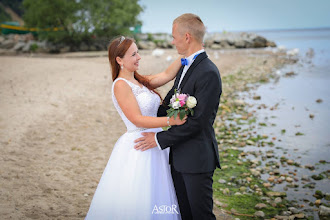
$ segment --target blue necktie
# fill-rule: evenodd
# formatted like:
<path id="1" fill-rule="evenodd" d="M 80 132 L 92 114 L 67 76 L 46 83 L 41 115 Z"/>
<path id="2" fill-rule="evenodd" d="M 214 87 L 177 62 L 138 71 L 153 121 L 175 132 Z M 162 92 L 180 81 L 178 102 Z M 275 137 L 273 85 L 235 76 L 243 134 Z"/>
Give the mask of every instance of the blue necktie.
<path id="1" fill-rule="evenodd" d="M 187 59 L 183 58 L 181 58 L 181 64 L 184 65 L 188 65 L 189 64 Z M 196 54 L 193 58 L 193 60 L 197 58 L 196 57 L 200 54 Z"/>

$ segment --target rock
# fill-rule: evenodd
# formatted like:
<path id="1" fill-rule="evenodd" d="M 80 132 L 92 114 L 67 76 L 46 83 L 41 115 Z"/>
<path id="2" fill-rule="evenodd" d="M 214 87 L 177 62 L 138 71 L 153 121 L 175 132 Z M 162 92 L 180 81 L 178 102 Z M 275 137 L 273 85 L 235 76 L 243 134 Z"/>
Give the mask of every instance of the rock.
<path id="1" fill-rule="evenodd" d="M 319 199 L 317 200 L 316 200 L 314 204 L 317 206 L 318 206 L 322 203 L 320 199 Z"/>
<path id="2" fill-rule="evenodd" d="M 292 71 L 290 72 L 285 73 L 285 76 L 288 77 L 296 75 L 295 72 Z"/>
<path id="3" fill-rule="evenodd" d="M 225 195 L 229 195 L 230 194 L 230 190 L 227 188 L 226 187 L 223 191 L 224 196 Z"/>
<path id="4" fill-rule="evenodd" d="M 270 198 L 266 197 L 261 197 L 260 199 L 263 201 L 269 202 L 270 200 Z"/>
<path id="5" fill-rule="evenodd" d="M 263 203 L 259 203 L 255 205 L 255 208 L 260 210 L 261 209 L 262 209 L 267 207 L 267 205 Z"/>
<path id="6" fill-rule="evenodd" d="M 312 195 L 318 199 L 322 199 L 324 196 L 322 192 L 323 191 L 318 190 L 317 189 L 315 193 L 316 194 Z"/>
<path id="7" fill-rule="evenodd" d="M 234 100 L 234 105 L 239 106 L 244 106 L 247 104 L 242 100 Z"/>
<path id="8" fill-rule="evenodd" d="M 321 174 L 317 175 L 312 175 L 312 178 L 315 180 L 320 180 L 324 179 L 324 176 Z"/>
<path id="9" fill-rule="evenodd" d="M 301 179 L 302 180 L 306 181 L 310 181 L 310 179 L 307 175 L 303 175 Z"/>
<path id="10" fill-rule="evenodd" d="M 210 47 L 211 49 L 218 50 L 224 48 L 219 44 L 212 44 Z"/>
<path id="11" fill-rule="evenodd" d="M 255 48 L 266 47 L 267 45 L 267 41 L 264 37 L 260 36 L 258 36 L 253 39 L 253 43 Z"/>
<path id="12" fill-rule="evenodd" d="M 214 203 L 219 206 L 224 208 L 228 207 L 228 204 L 223 203 L 217 200 L 214 200 Z"/>
<path id="13" fill-rule="evenodd" d="M 246 191 L 246 187 L 242 186 L 242 188 L 241 186 L 239 190 L 242 192 L 245 192 Z"/>
<path id="14" fill-rule="evenodd" d="M 325 199 L 329 201 L 330 199 L 330 193 L 325 193 L 324 196 Z"/>
<path id="15" fill-rule="evenodd" d="M 262 174 L 260 172 L 255 169 L 250 169 L 252 175 L 256 177 L 258 177 Z"/>
<path id="16" fill-rule="evenodd" d="M 274 176 L 273 178 L 272 176 L 267 179 L 269 182 L 274 182 L 275 178 L 274 180 Z"/>
<path id="17" fill-rule="evenodd" d="M 281 215 L 284 216 L 290 216 L 292 213 L 289 211 L 282 211 Z"/>
<path id="18" fill-rule="evenodd" d="M 259 217 L 264 218 L 265 215 L 263 211 L 258 211 L 254 213 L 255 218 L 256 217 Z"/>
<path id="19" fill-rule="evenodd" d="M 282 201 L 281 197 L 278 197 L 274 199 L 274 202 L 277 204 L 282 202 Z"/>
<path id="20" fill-rule="evenodd" d="M 154 49 L 156 48 L 156 44 L 154 42 L 150 41 L 139 41 L 137 46 L 139 47 L 137 48 L 144 49 L 150 49 L 148 50 Z"/>
<path id="21" fill-rule="evenodd" d="M 290 183 L 293 182 L 293 178 L 289 177 L 288 178 L 287 176 L 286 181 Z"/>
<path id="22" fill-rule="evenodd" d="M 286 193 L 284 192 L 274 192 L 271 191 L 266 193 L 268 195 L 266 196 L 273 197 L 286 197 Z"/>
<path id="23" fill-rule="evenodd" d="M 263 183 L 263 186 L 267 188 L 271 187 L 271 184 L 269 183 Z"/>
<path id="24" fill-rule="evenodd" d="M 294 207 L 289 207 L 288 210 L 293 214 L 298 214 L 299 212 L 299 210 Z"/>
<path id="25" fill-rule="evenodd" d="M 6 49 L 10 49 L 14 47 L 15 45 L 15 41 L 10 39 L 6 39 L 8 40 L 5 40 L 1 43 L 0 48 Z"/>
<path id="26" fill-rule="evenodd" d="M 275 169 L 274 171 L 273 169 L 274 175 L 279 175 L 280 174 L 280 170 L 279 169 Z"/>
<path id="27" fill-rule="evenodd" d="M 312 120 L 315 116 L 314 114 L 310 114 L 309 116 Z"/>
<path id="28" fill-rule="evenodd" d="M 261 98 L 261 96 L 253 96 L 253 99 L 256 100 L 260 100 Z"/>
<path id="29" fill-rule="evenodd" d="M 294 161 L 292 160 L 287 160 L 287 164 L 290 165 L 294 164 Z"/>
<path id="30" fill-rule="evenodd" d="M 322 216 L 328 216 L 329 218 L 330 214 L 330 208 L 325 206 L 321 205 L 319 209 L 319 215 Z"/>
<path id="31" fill-rule="evenodd" d="M 266 156 L 267 158 L 271 158 L 275 156 L 274 155 L 273 153 L 267 153 Z"/>
<path id="32" fill-rule="evenodd" d="M 288 216 L 281 216 L 277 215 L 273 218 L 280 220 L 286 220 L 295 219 L 293 218 L 295 217 L 291 218 Z"/>
<path id="33" fill-rule="evenodd" d="M 23 50 L 22 49 L 22 47 L 23 49 L 26 43 L 24 42 L 19 42 L 17 43 L 16 44 L 12 49 L 12 50 L 17 51 Z"/>
<path id="34" fill-rule="evenodd" d="M 222 184 L 225 184 L 226 182 L 226 180 L 221 179 L 220 178 L 218 182 Z"/>
<path id="35" fill-rule="evenodd" d="M 316 102 L 318 103 L 322 103 L 324 101 L 321 99 L 317 99 Z"/>
<path id="36" fill-rule="evenodd" d="M 305 167 L 306 168 L 310 170 L 315 170 L 315 167 L 312 165 L 309 164 L 305 165 Z"/>
<path id="37" fill-rule="evenodd" d="M 300 219 L 306 218 L 305 217 L 304 213 L 299 213 L 294 215 L 296 219 L 297 218 Z"/>
<path id="38" fill-rule="evenodd" d="M 237 192 L 233 195 L 238 196 L 243 195 L 239 192 Z"/>

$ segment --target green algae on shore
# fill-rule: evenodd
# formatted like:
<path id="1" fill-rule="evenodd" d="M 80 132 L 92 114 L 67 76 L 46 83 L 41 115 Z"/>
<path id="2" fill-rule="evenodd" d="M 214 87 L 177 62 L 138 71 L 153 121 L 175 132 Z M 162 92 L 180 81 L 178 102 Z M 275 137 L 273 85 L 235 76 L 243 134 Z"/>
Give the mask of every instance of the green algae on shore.
<path id="1" fill-rule="evenodd" d="M 254 112 L 249 112 L 248 104 L 239 99 L 239 92 L 248 91 L 255 86 L 256 83 L 264 83 L 269 81 L 269 78 L 275 78 L 274 68 L 279 68 L 286 64 L 296 62 L 281 56 L 276 55 L 270 58 L 273 62 L 274 66 L 261 69 L 255 67 L 263 64 L 263 58 L 256 59 L 255 65 L 253 65 L 240 69 L 236 72 L 222 77 L 223 87 L 223 92 L 217 117 L 214 126 L 219 146 L 221 166 L 221 170 L 216 170 L 213 177 L 214 182 L 213 186 L 214 192 L 215 205 L 229 213 L 242 219 L 261 218 L 272 218 L 288 211 L 288 207 L 294 206 L 291 202 L 285 199 L 286 192 L 272 192 L 270 183 L 265 182 L 261 178 L 262 171 L 259 166 L 260 162 L 246 157 L 257 152 L 245 152 L 241 149 L 247 145 L 256 146 L 266 146 L 273 147 L 275 142 L 267 140 L 269 137 L 264 135 L 258 134 L 253 130 L 257 122 Z M 266 157 L 274 157 L 271 150 L 266 155 Z M 302 213 L 294 213 L 300 217 L 307 217 Z M 267 124 L 260 122 L 259 126 L 267 126 Z M 280 165 L 274 164 L 275 168 Z M 258 97 L 255 99 L 260 99 L 263 97 Z M 280 132 L 284 134 L 285 130 Z"/>

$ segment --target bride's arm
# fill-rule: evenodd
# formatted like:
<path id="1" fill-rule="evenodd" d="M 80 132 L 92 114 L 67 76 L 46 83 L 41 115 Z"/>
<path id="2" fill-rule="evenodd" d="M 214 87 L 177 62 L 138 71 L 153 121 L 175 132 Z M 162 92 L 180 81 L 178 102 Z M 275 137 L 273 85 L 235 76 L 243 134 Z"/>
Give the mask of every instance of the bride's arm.
<path id="1" fill-rule="evenodd" d="M 167 117 L 159 117 L 143 116 L 140 110 L 139 106 L 130 86 L 123 80 L 118 80 L 114 86 L 114 94 L 121 109 L 129 121 L 138 127 L 149 128 L 155 128 L 168 126 L 167 121 Z M 177 115 L 175 120 L 173 116 L 169 120 L 169 125 L 180 125 L 185 123 L 186 119 L 185 117 L 182 122 Z"/>
<path id="2" fill-rule="evenodd" d="M 150 81 L 150 85 L 154 88 L 157 88 L 165 84 L 174 79 L 179 70 L 181 66 L 181 60 L 182 56 L 181 56 L 173 62 L 166 70 L 160 73 L 154 75 L 150 75 L 146 76 L 149 80 Z"/>

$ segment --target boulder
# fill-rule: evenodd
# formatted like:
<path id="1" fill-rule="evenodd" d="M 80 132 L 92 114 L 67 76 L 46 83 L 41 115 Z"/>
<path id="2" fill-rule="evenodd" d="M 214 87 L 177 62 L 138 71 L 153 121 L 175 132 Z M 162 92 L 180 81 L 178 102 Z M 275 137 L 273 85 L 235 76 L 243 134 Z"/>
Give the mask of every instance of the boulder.
<path id="1" fill-rule="evenodd" d="M 26 43 L 24 42 L 19 42 L 15 44 L 15 46 L 11 49 L 15 51 L 20 51 L 21 50 L 25 47 Z"/>
<path id="2" fill-rule="evenodd" d="M 326 216 L 330 217 L 330 208 L 325 206 L 321 205 L 319 209 L 319 215 L 322 216 Z"/>
<path id="3" fill-rule="evenodd" d="M 0 48 L 6 49 L 10 49 L 14 47 L 15 45 L 15 41 L 12 39 L 7 39 L 5 40 L 1 43 Z"/>
<path id="4" fill-rule="evenodd" d="M 156 44 L 154 42 L 150 41 L 139 41 L 137 45 L 139 47 L 137 48 L 144 49 L 150 49 L 148 50 L 154 49 L 156 48 Z"/>

